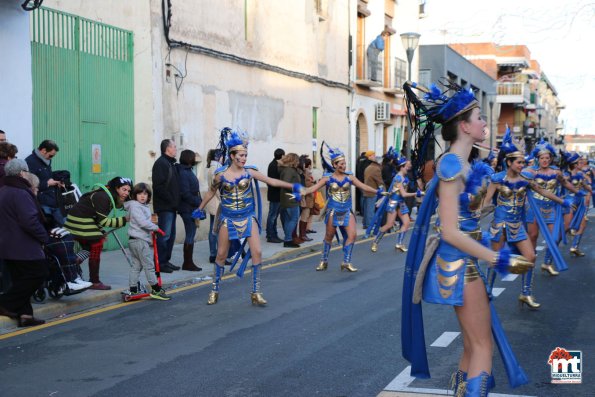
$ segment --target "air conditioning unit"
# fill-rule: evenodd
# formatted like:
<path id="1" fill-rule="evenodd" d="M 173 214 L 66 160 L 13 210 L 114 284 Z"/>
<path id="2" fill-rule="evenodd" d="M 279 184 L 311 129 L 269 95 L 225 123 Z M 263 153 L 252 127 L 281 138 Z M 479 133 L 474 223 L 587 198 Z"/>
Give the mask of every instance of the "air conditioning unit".
<path id="1" fill-rule="evenodd" d="M 390 103 L 386 102 L 380 102 L 376 104 L 375 105 L 375 121 L 381 122 L 390 120 Z"/>

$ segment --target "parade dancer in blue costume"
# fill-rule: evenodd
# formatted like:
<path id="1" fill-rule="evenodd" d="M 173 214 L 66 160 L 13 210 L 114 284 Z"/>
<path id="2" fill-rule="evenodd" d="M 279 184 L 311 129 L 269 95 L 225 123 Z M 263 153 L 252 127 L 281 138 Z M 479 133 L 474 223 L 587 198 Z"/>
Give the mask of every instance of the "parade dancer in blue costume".
<path id="1" fill-rule="evenodd" d="M 355 178 L 352 172 L 346 171 L 346 161 L 344 153 L 337 148 L 331 148 L 323 142 L 321 149 L 321 156 L 325 170 L 323 177 L 314 185 L 306 189 L 305 194 L 311 193 L 326 185 L 327 207 L 325 215 L 326 232 L 323 242 L 323 250 L 320 264 L 316 267 L 316 271 L 326 271 L 328 266 L 328 258 L 332 242 L 338 226 L 343 236 L 343 261 L 340 267 L 341 271 L 355 272 L 359 269 L 352 265 L 352 253 L 356 236 L 356 222 L 355 217 L 351 210 L 352 206 L 352 186 L 371 193 L 381 194 L 383 188 L 375 189 L 368 186 Z M 327 146 L 330 163 L 326 160 L 323 150 Z"/>
<path id="2" fill-rule="evenodd" d="M 537 160 L 534 166 L 526 168 L 525 171 L 533 175 L 533 181 L 541 188 L 559 196 L 560 185 L 571 191 L 577 191 L 563 176 L 561 171 L 556 167 L 551 164 L 556 155 L 555 149 L 546 141 L 541 140 L 536 146 L 531 155 Z M 541 216 L 546 224 L 556 243 L 558 243 L 564 234 L 562 208 L 550 199 L 531 189 L 528 193 L 534 200 Z M 526 221 L 527 223 L 527 231 L 533 247 L 537 247 L 537 241 L 539 234 L 538 222 L 531 205 L 527 209 Z M 553 276 L 557 276 L 559 273 L 555 268 L 553 264 L 553 258 L 549 246 L 546 247 L 544 258 L 544 262 L 541 266 L 541 270 L 548 273 Z"/>
<path id="3" fill-rule="evenodd" d="M 403 252 L 407 252 L 406 246 L 403 242 L 405 235 L 409 228 L 410 223 L 409 210 L 405 203 L 405 198 L 414 196 L 421 197 L 423 193 L 419 190 L 415 193 L 410 193 L 405 190 L 409 182 L 407 175 L 411 168 L 411 162 L 404 157 L 396 157 L 395 162 L 398 170 L 392 181 L 390 186 L 386 193 L 387 196 L 377 210 L 372 223 L 367 230 L 372 231 L 377 228 L 377 234 L 371 246 L 371 252 L 377 252 L 379 243 L 385 233 L 393 227 L 398 214 L 401 224 L 400 228 L 397 234 L 397 243 L 394 248 Z M 386 223 L 378 229 L 377 225 L 381 223 L 384 213 L 386 213 Z M 367 231 L 368 236 L 371 233 Z"/>
<path id="4" fill-rule="evenodd" d="M 585 202 L 587 213 L 589 208 L 592 202 L 595 185 L 595 173 L 593 169 L 588 162 L 588 158 L 586 155 L 582 154 L 579 159 L 578 166 L 585 176 L 590 182 L 591 191 L 591 195 L 587 195 L 585 198 Z M 595 206 L 595 203 L 592 204 Z"/>
<path id="5" fill-rule="evenodd" d="M 580 169 L 579 164 L 580 156 L 575 152 L 570 153 L 564 152 L 563 156 L 567 169 L 565 176 L 576 190 L 576 193 L 570 191 L 567 196 L 572 202 L 571 210 L 565 216 L 565 223 L 566 229 L 573 236 L 570 253 L 578 258 L 586 255 L 579 249 L 579 245 L 586 226 L 586 211 L 585 196 L 592 193 L 589 179 Z"/>
<path id="6" fill-rule="evenodd" d="M 411 362 L 411 376 L 423 378 L 430 377 L 425 347 L 421 298 L 430 303 L 452 305 L 460 323 L 463 339 L 463 351 L 457 372 L 453 374 L 453 388 L 457 396 L 485 396 L 494 385 L 492 370 L 492 339 L 490 327 L 502 356 L 511 386 L 517 386 L 528 382 L 511 349 L 487 293 L 478 264 L 478 260 L 486 261 L 499 272 L 522 273 L 532 266 L 525 258 L 513 255 L 506 249 L 496 252 L 482 245 L 480 224 L 481 206 L 491 168 L 481 161 L 469 162 L 474 144 L 484 141 L 486 122 L 482 119 L 478 103 L 471 91 L 446 81 L 444 93 L 434 85 L 429 91 L 413 83 L 404 85 L 412 130 L 417 136 L 417 149 L 412 158 L 413 166 L 424 160 L 428 144 L 433 144 L 435 126 L 440 123 L 442 137 L 451 147 L 437 162 L 436 175 L 429 185 L 416 220 L 406 261 L 402 306 L 402 345 L 403 357 Z M 427 240 L 430 225 L 430 219 L 437 206 L 440 223 L 440 234 Z M 426 93 L 422 100 L 414 93 L 413 88 Z"/>
<path id="7" fill-rule="evenodd" d="M 527 201 L 527 195 L 532 191 L 541 196 L 566 207 L 570 206 L 570 202 L 563 200 L 550 191 L 542 188 L 534 181 L 535 174 L 525 170 L 525 153 L 520 141 L 515 142 L 508 128 L 500 149 L 499 159 L 504 163 L 504 171 L 492 175 L 490 184 L 485 199 L 485 203 L 491 203 L 492 198 L 496 195 L 496 206 L 493 220 L 490 226 L 490 238 L 492 242 L 492 249 L 499 252 L 506 242 L 512 249 L 512 245 L 531 263 L 535 262 L 535 247 L 529 239 L 525 227 L 525 205 Z M 523 274 L 521 292 L 518 299 L 521 306 L 525 304 L 532 309 L 540 308 L 541 304 L 537 303 L 533 295 L 533 268 Z M 533 219 L 544 225 L 542 232 L 549 243 L 550 252 L 554 253 L 557 258 L 561 258 L 556 246 L 553 241 L 541 214 L 533 200 L 529 199 L 528 203 L 532 211 Z M 557 262 L 562 269 L 568 268 L 565 264 Z"/>
<path id="8" fill-rule="evenodd" d="M 242 262 L 237 274 L 241 278 L 248 260 L 252 259 L 252 283 L 251 301 L 253 305 L 265 305 L 267 302 L 260 291 L 261 253 L 261 247 L 259 238 L 260 226 L 260 211 L 257 216 L 257 205 L 260 206 L 260 198 L 258 186 L 256 181 L 262 181 L 268 185 L 292 190 L 298 202 L 303 186 L 296 184 L 291 184 L 274 178 L 270 178 L 258 171 L 255 166 L 246 165 L 247 153 L 247 140 L 246 136 L 226 128 L 221 131 L 220 144 L 226 163 L 215 172 L 211 189 L 206 194 L 202 202 L 194 215 L 197 219 L 204 219 L 205 215 L 203 209 L 212 197 L 219 191 L 221 200 L 221 212 L 213 232 L 218 234 L 218 246 L 213 281 L 207 304 L 212 305 L 218 302 L 220 281 L 224 273 L 224 267 L 231 241 L 245 239 L 249 246 L 249 250 Z"/>

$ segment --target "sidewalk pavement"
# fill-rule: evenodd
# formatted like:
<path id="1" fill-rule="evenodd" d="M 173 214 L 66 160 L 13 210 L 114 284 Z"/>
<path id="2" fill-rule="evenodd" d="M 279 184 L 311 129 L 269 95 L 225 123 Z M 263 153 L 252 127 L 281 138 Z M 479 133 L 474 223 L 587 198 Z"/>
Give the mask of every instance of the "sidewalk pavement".
<path id="1" fill-rule="evenodd" d="M 103 252 L 101 257 L 100 278 L 103 283 L 111 285 L 112 289 L 107 291 L 86 290 L 81 293 L 69 296 L 64 296 L 57 300 L 47 296 L 44 302 L 40 303 L 33 302 L 34 317 L 47 320 L 67 317 L 83 311 L 101 306 L 118 304 L 122 302 L 121 292 L 129 288 L 129 266 L 121 250 L 118 250 Z M 208 263 L 209 253 L 209 247 L 208 240 L 195 241 L 193 261 L 204 270 L 198 272 L 178 271 L 169 274 L 165 273 L 161 275 L 164 288 L 168 290 L 211 280 L 214 269 L 212 264 Z M 267 243 L 263 232 L 261 236 L 262 257 L 264 265 L 296 257 L 321 250 L 325 227 L 322 221 L 313 222 L 312 227 L 317 233 L 308 235 L 314 240 L 301 244 L 301 248 L 284 248 L 282 243 Z M 0 315 L 0 334 L 10 332 L 16 329 L 16 321 Z M 171 263 L 179 266 L 183 263 L 182 243 L 174 246 Z M 357 226 L 357 238 L 362 239 L 365 232 L 359 222 Z M 85 261 L 81 266 L 84 274 L 83 278 L 88 280 L 88 267 Z M 318 265 L 318 258 L 312 258 L 312 267 Z M 278 228 L 279 236 L 283 239 L 283 230 Z M 145 275 L 141 272 L 141 281 L 146 282 Z M 205 291 L 205 303 L 207 298 Z"/>

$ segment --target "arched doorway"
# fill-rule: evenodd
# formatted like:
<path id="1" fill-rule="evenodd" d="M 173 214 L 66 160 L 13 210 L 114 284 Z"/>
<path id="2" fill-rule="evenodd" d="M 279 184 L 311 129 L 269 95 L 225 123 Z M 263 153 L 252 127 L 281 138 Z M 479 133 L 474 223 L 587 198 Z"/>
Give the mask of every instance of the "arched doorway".
<path id="1" fill-rule="evenodd" d="M 356 144 L 356 158 L 358 158 L 361 152 L 368 150 L 368 128 L 367 124 L 366 119 L 363 113 L 360 113 L 357 119 L 356 126 L 356 138 L 355 136 Z"/>

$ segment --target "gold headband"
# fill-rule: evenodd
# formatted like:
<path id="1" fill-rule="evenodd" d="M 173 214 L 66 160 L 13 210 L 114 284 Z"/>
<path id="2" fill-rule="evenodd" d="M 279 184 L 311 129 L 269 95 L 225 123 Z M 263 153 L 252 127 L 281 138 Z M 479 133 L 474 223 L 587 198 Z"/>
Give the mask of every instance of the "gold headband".
<path id="1" fill-rule="evenodd" d="M 338 157 L 333 160 L 332 159 L 332 164 L 334 164 L 339 161 L 341 160 L 345 160 L 345 157 L 344 156 L 340 156 Z"/>
<path id="2" fill-rule="evenodd" d="M 520 157 L 524 158 L 524 153 L 520 151 L 515 151 L 510 153 L 505 156 L 507 158 L 515 158 Z"/>
<path id="3" fill-rule="evenodd" d="M 230 148 L 229 147 L 229 151 L 230 153 L 236 151 L 246 151 L 247 153 L 247 147 L 243 145 L 237 145 Z"/>
<path id="4" fill-rule="evenodd" d="M 443 123 L 443 124 L 447 123 L 455 118 L 460 115 L 476 107 L 479 107 L 479 102 L 476 100 L 471 101 L 468 105 L 452 116 L 447 120 Z"/>

